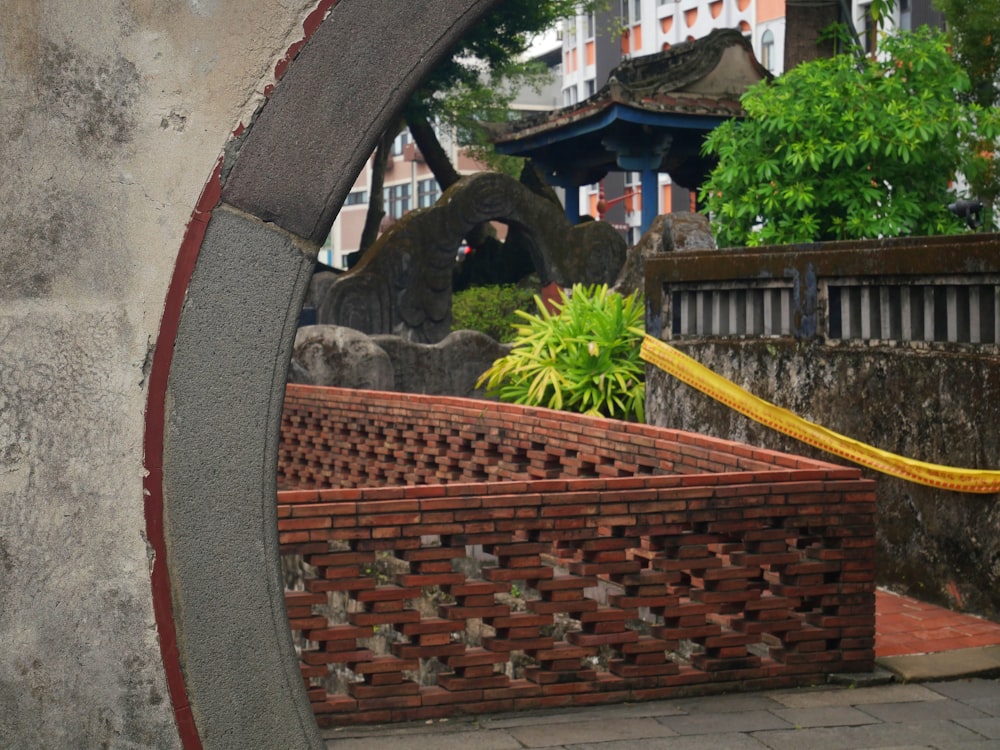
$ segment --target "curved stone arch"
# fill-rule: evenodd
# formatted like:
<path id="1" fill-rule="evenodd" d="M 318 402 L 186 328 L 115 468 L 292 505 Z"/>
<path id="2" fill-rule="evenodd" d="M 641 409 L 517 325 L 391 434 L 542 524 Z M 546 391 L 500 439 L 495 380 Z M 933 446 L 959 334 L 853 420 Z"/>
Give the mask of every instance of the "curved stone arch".
<path id="1" fill-rule="evenodd" d="M 328 289 L 318 309 L 320 323 L 349 326 L 370 334 L 391 334 L 422 343 L 435 343 L 444 339 L 451 331 L 451 287 L 456 254 L 464 237 L 476 226 L 492 220 L 509 225 L 528 248 L 543 286 L 553 282 L 565 288 L 576 284 L 613 284 L 626 256 L 626 243 L 618 231 L 604 221 L 572 224 L 561 207 L 506 174 L 483 172 L 464 177 L 451 187 L 434 207 L 413 211 L 400 219 L 372 245 L 355 268 L 338 278 Z"/>
<path id="2" fill-rule="evenodd" d="M 305 42 L 253 124 L 229 150 L 225 167 L 216 169 L 192 217 L 168 293 L 152 368 L 146 420 L 147 531 L 153 551 L 153 594 L 165 669 L 184 748 L 231 747 L 322 748 L 292 648 L 279 574 L 275 500 L 275 465 L 286 368 L 313 259 L 378 133 L 431 65 L 497 0 L 449 0 L 408 4 L 403 24 L 397 0 L 340 0 Z"/>

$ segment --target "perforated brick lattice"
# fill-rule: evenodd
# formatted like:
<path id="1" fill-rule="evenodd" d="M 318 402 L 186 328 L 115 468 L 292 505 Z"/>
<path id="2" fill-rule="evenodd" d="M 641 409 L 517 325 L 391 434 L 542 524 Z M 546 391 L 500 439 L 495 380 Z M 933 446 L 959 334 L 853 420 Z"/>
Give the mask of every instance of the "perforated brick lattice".
<path id="1" fill-rule="evenodd" d="M 325 724 L 424 719 L 456 714 L 660 698 L 680 694 L 803 684 L 833 672 L 871 670 L 874 657 L 874 484 L 850 469 L 682 432 L 485 402 L 398 394 L 288 386 L 279 474 L 284 485 L 311 488 L 279 491 L 279 530 L 283 555 L 299 555 L 306 564 L 302 590 L 286 593 L 292 629 L 302 637 L 302 667 L 318 719 Z"/>

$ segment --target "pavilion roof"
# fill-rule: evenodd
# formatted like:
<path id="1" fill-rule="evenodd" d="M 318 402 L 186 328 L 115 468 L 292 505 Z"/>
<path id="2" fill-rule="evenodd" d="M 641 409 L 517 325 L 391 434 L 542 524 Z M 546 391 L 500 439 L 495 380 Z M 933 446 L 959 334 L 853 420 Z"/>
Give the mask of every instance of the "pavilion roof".
<path id="1" fill-rule="evenodd" d="M 607 83 L 595 94 L 577 104 L 492 126 L 492 139 L 498 152 L 532 158 L 544 171 L 580 185 L 595 180 L 612 170 L 631 168 L 621 163 L 622 147 L 631 152 L 644 148 L 663 157 L 656 168 L 669 172 L 691 170 L 693 160 L 701 166 L 693 168 L 698 174 L 704 171 L 699 151 L 702 137 L 723 121 L 744 114 L 739 100 L 749 85 L 771 77 L 755 58 L 749 42 L 736 29 L 723 29 L 652 55 L 627 60 L 611 71 Z"/>

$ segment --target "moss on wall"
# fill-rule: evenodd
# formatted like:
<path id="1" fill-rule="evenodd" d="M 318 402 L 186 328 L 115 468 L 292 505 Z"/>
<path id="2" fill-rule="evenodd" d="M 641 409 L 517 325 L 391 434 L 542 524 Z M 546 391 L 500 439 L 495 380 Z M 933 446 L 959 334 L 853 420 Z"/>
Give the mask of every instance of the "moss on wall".
<path id="1" fill-rule="evenodd" d="M 1000 358 L 996 353 L 958 346 L 910 347 L 840 345 L 779 339 L 749 341 L 704 341 L 675 345 L 705 365 L 757 395 L 838 432 L 889 451 L 920 460 L 967 468 L 1000 469 Z M 877 572 L 879 584 L 928 601 L 1000 619 L 1000 497 L 947 492 L 872 473 L 878 482 L 878 547 Z M 651 424 L 680 428 L 815 457 L 831 457 L 751 421 L 652 367 L 648 383 L 648 418 Z"/>

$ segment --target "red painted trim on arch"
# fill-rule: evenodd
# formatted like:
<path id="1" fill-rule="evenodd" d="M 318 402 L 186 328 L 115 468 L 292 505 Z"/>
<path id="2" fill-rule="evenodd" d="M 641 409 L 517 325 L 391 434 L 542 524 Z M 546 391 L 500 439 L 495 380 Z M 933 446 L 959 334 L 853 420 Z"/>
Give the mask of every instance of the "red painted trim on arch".
<path id="1" fill-rule="evenodd" d="M 168 289 L 149 373 L 143 444 L 145 474 L 143 481 L 146 539 L 153 552 L 150 575 L 154 614 L 167 686 L 174 712 L 179 739 L 184 750 L 199 750 L 203 748 L 189 700 L 181 664 L 173 608 L 163 518 L 163 452 L 166 421 L 166 392 L 175 344 L 184 302 L 212 212 L 220 204 L 222 187 L 221 174 L 224 159 L 220 156 L 197 202 L 185 231 Z M 304 21 L 302 39 L 292 44 L 275 68 L 275 80 L 280 79 L 304 44 L 319 27 L 338 0 L 320 0 Z M 243 134 L 245 127 L 242 122 L 233 133 L 236 138 Z M 271 83 L 264 91 L 268 97 L 275 86 Z"/>
<path id="2" fill-rule="evenodd" d="M 202 750 L 202 745 L 191 709 L 181 668 L 173 610 L 163 520 L 163 453 L 165 422 L 165 398 L 174 347 L 185 297 L 212 212 L 220 201 L 222 157 L 220 157 L 197 203 L 185 232 L 168 289 L 149 376 L 144 438 L 144 506 L 147 542 L 153 549 L 153 560 L 150 573 L 153 603 L 162 660 L 179 736 L 184 750 Z"/>
<path id="3" fill-rule="evenodd" d="M 303 22 L 303 37 L 288 48 L 284 56 L 275 63 L 274 76 L 276 82 L 281 80 L 292 61 L 298 54 L 306 42 L 320 25 L 326 16 L 338 0 L 320 0 L 316 7 L 306 18 Z M 272 83 L 265 87 L 264 95 L 269 98 L 276 84 Z"/>

